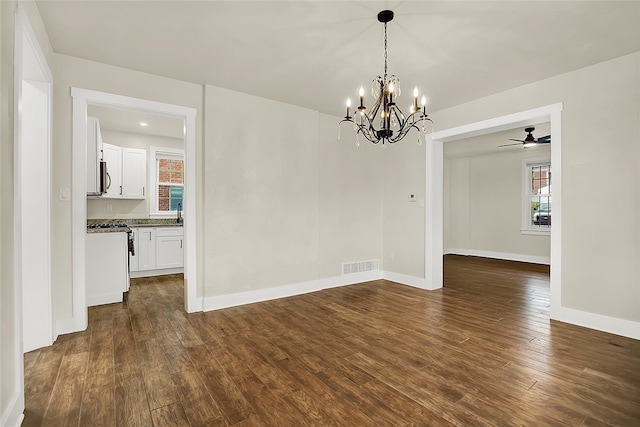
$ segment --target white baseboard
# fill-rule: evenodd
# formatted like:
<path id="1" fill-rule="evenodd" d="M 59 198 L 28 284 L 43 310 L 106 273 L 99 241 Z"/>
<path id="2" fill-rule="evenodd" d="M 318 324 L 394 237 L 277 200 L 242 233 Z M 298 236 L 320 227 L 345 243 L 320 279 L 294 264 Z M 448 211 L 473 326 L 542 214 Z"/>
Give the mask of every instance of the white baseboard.
<path id="1" fill-rule="evenodd" d="M 578 310 L 564 307 L 561 307 L 557 310 L 552 310 L 551 317 L 554 320 L 585 327 L 626 337 L 640 340 L 640 322 L 636 322 L 602 315 Z"/>
<path id="2" fill-rule="evenodd" d="M 22 393 L 15 393 L 12 397 L 10 401 L 4 409 L 2 413 L 1 422 L 1 427 L 20 427 L 24 419 L 24 402 Z"/>
<path id="3" fill-rule="evenodd" d="M 406 285 L 421 289 L 428 290 L 434 290 L 429 288 L 427 284 L 426 279 L 394 272 L 384 271 L 383 274 L 383 279 Z"/>
<path id="4" fill-rule="evenodd" d="M 473 256 L 503 260 L 524 262 L 528 263 L 550 265 L 551 263 L 550 257 L 544 257 L 531 255 L 499 252 L 488 251 L 468 249 L 451 248 L 444 251 L 445 254 L 450 254 L 468 256 Z"/>
<path id="5" fill-rule="evenodd" d="M 154 277 L 162 275 L 177 274 L 184 273 L 184 268 L 179 267 L 177 268 L 172 268 L 152 270 L 134 271 L 130 271 L 130 278 Z"/>
<path id="6" fill-rule="evenodd" d="M 319 291 L 323 289 L 338 287 L 374 280 L 378 280 L 383 278 L 383 273 L 379 270 L 364 272 L 345 275 L 286 285 L 244 292 L 216 296 L 204 298 L 203 305 L 204 311 L 209 311 L 276 299 Z"/>
<path id="7" fill-rule="evenodd" d="M 87 296 L 87 305 L 88 307 L 106 304 L 117 303 L 123 301 L 123 292 L 115 292 L 117 293 L 99 295 L 95 296 Z"/>
<path id="8" fill-rule="evenodd" d="M 72 317 L 55 320 L 54 342 L 59 335 L 67 334 L 81 331 L 85 329 L 77 320 L 78 319 Z"/>

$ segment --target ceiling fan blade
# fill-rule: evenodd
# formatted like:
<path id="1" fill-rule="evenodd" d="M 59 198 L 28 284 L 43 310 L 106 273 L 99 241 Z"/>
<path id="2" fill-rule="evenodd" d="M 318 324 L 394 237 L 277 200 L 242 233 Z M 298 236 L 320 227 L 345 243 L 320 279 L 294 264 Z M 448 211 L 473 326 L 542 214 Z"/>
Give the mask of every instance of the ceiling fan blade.
<path id="1" fill-rule="evenodd" d="M 551 136 L 549 135 L 542 137 L 537 140 L 538 145 L 539 144 L 550 143 L 551 141 Z"/>
<path id="2" fill-rule="evenodd" d="M 498 148 L 510 146 L 522 145 L 522 141 L 517 142 L 519 143 L 506 144 L 497 146 Z"/>
<path id="3" fill-rule="evenodd" d="M 516 141 L 522 143 L 526 142 L 523 140 L 521 140 L 510 138 L 507 140 Z"/>

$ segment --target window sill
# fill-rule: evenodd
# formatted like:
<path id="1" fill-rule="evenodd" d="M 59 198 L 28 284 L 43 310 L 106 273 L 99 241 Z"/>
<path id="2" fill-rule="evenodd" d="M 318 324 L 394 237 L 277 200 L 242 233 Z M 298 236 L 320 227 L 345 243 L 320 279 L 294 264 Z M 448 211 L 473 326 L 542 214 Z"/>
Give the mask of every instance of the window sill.
<path id="1" fill-rule="evenodd" d="M 177 214 L 174 210 L 173 212 L 163 213 L 150 213 L 149 216 L 150 219 L 171 218 L 176 218 L 177 216 Z"/>
<path id="2" fill-rule="evenodd" d="M 549 235 L 551 234 L 551 230 L 550 228 L 548 229 L 522 229 L 521 228 L 520 233 L 524 235 Z"/>

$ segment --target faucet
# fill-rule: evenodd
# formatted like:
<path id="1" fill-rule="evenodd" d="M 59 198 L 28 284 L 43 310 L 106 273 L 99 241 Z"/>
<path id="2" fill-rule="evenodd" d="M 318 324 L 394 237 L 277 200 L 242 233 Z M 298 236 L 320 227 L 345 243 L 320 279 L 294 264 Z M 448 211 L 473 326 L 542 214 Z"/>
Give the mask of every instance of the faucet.
<path id="1" fill-rule="evenodd" d="M 179 223 L 179 224 L 183 222 L 182 213 L 181 214 L 182 207 L 181 203 L 178 203 L 177 206 L 177 223 Z"/>

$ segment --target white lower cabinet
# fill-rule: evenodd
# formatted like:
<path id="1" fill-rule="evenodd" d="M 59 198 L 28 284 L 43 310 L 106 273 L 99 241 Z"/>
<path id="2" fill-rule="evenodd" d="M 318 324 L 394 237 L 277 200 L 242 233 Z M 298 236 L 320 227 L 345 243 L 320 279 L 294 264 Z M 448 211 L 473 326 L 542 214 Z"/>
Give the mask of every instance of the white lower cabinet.
<path id="1" fill-rule="evenodd" d="M 127 234 L 122 232 L 114 232 L 110 233 L 86 233 L 86 300 L 88 306 L 92 306 L 123 301 L 123 293 L 128 291 L 129 277 L 127 270 Z"/>
<path id="2" fill-rule="evenodd" d="M 132 228 L 134 240 L 134 249 L 135 255 L 130 257 L 130 271 L 134 272 L 133 277 L 141 277 L 172 273 L 176 273 L 176 269 L 181 269 L 184 265 L 184 238 L 183 227 L 179 226 L 173 226 L 171 227 L 142 227 Z"/>
<path id="3" fill-rule="evenodd" d="M 183 227 L 168 227 L 156 229 L 156 269 L 171 268 L 178 268 L 183 267 L 184 263 L 183 258 L 184 249 L 183 248 Z"/>
<path id="4" fill-rule="evenodd" d="M 152 227 L 144 227 L 138 229 L 138 249 L 137 253 L 138 259 L 138 271 L 151 270 L 156 269 L 156 242 L 155 237 L 156 229 Z"/>

